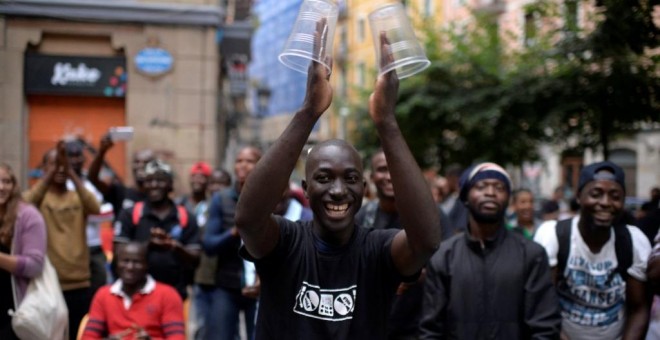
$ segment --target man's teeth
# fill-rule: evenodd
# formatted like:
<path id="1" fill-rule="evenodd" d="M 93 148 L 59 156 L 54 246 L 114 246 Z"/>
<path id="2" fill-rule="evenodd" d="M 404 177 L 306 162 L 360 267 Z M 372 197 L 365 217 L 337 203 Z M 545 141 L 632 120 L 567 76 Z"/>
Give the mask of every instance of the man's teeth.
<path id="1" fill-rule="evenodd" d="M 326 208 L 329 210 L 334 211 L 344 211 L 348 209 L 348 204 L 336 205 L 330 204 L 326 204 Z"/>

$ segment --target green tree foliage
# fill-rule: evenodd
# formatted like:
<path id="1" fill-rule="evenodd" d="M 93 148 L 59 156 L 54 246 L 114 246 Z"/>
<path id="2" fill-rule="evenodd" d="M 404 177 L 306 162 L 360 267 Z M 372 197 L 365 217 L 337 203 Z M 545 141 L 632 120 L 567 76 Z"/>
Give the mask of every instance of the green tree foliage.
<path id="1" fill-rule="evenodd" d="M 517 164 L 538 158 L 538 143 L 549 142 L 579 150 L 601 146 L 607 156 L 609 141 L 620 135 L 638 129 L 640 122 L 660 122 L 658 94 L 660 90 L 656 58 L 649 50 L 658 47 L 658 29 L 651 20 L 652 4 L 646 0 L 631 1 L 603 0 L 597 3 L 596 17 L 590 18 L 597 24 L 589 34 L 578 30 L 571 20 L 564 20 L 565 10 L 553 1 L 540 1 L 525 8 L 542 22 L 563 24 L 542 26 L 534 40 L 523 48 L 510 44 L 516 38 L 498 28 L 498 14 L 485 10 L 474 10 L 472 23 L 464 27 L 451 26 L 440 31 L 430 22 L 422 22 L 421 29 L 432 66 L 421 74 L 402 81 L 397 112 L 400 125 L 416 158 L 423 166 L 454 163 L 466 165 L 478 160 L 489 160 L 504 164 Z M 371 127 L 365 121 L 353 136 L 357 146 L 366 150 L 376 144 L 375 133 L 370 133 L 363 127 Z M 361 120 L 369 119 L 366 107 L 357 108 Z"/>
<path id="2" fill-rule="evenodd" d="M 639 130 L 640 124 L 660 122 L 660 102 L 658 97 L 660 89 L 660 79 L 657 67 L 659 54 L 660 30 L 652 21 L 653 6 L 660 4 L 657 0 L 637 0 L 633 1 L 599 0 L 596 7 L 596 16 L 591 19 L 597 22 L 595 29 L 588 34 L 578 31 L 565 32 L 564 37 L 551 57 L 560 65 L 552 75 L 552 80 L 562 84 L 559 96 L 563 103 L 556 105 L 562 110 L 556 110 L 557 116 L 546 118 L 556 140 L 578 139 L 578 147 L 600 148 L 607 159 L 609 155 L 609 142 L 617 137 Z"/>

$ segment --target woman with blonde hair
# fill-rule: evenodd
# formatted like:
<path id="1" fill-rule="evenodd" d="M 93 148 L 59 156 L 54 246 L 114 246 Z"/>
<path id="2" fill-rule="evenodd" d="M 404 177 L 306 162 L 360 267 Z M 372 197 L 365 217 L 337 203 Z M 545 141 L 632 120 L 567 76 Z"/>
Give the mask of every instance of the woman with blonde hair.
<path id="1" fill-rule="evenodd" d="M 18 339 L 11 327 L 11 317 L 6 311 L 10 309 L 15 310 L 24 297 L 30 280 L 42 272 L 46 249 L 46 227 L 42 216 L 36 208 L 22 200 L 17 180 L 10 166 L 0 163 L 0 339 Z M 15 281 L 16 297 L 13 296 L 12 281 L 12 275 Z"/>

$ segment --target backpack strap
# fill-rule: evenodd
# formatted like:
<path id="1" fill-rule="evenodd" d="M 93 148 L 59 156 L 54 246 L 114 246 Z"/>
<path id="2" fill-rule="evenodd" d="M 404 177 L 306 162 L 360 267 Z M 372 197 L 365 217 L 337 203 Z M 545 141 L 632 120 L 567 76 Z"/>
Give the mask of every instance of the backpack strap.
<path id="1" fill-rule="evenodd" d="M 132 214 L 132 221 L 135 228 L 139 223 L 142 216 L 144 206 L 144 202 L 143 201 L 139 201 L 134 203 Z"/>
<path id="2" fill-rule="evenodd" d="M 615 249 L 618 265 L 617 270 L 625 282 L 629 276 L 627 270 L 632 266 L 633 258 L 633 251 L 632 238 L 630 232 L 625 224 L 619 224 L 614 226 L 615 244 Z"/>
<path id="3" fill-rule="evenodd" d="M 143 213 L 144 204 L 143 200 L 135 203 L 133 208 L 132 215 L 132 220 L 134 227 L 137 227 L 139 223 Z M 185 207 L 181 205 L 177 205 L 177 214 L 179 221 L 181 227 L 183 228 L 187 227 L 189 217 L 187 211 Z"/>
<path id="4" fill-rule="evenodd" d="M 177 209 L 179 222 L 181 227 L 183 228 L 187 227 L 188 223 L 188 219 L 189 217 L 187 211 L 185 207 L 181 205 L 177 205 Z"/>
<path id="5" fill-rule="evenodd" d="M 621 276 L 625 282 L 629 276 L 627 270 L 632 266 L 633 258 L 633 251 L 632 238 L 626 224 L 618 224 L 613 226 L 615 239 L 615 251 L 618 264 L 617 271 Z M 566 220 L 558 221 L 556 227 L 556 231 L 559 247 L 557 257 L 558 261 L 557 266 L 557 282 L 563 281 L 563 276 L 566 266 L 570 249 L 571 227 L 571 218 Z"/>
<path id="6" fill-rule="evenodd" d="M 557 282 L 561 282 L 564 277 L 564 273 L 566 266 L 570 249 L 571 230 L 572 224 L 572 219 L 564 219 L 556 223 L 556 234 L 558 242 L 557 267 Z"/>

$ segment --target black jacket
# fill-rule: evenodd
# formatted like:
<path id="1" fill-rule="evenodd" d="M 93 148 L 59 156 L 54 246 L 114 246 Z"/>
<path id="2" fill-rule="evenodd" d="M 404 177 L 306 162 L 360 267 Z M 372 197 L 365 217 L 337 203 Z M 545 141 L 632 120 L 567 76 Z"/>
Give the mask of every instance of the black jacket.
<path id="1" fill-rule="evenodd" d="M 552 283 L 547 255 L 541 246 L 502 227 L 493 238 L 482 243 L 465 233 L 453 237 L 443 243 L 428 265 L 423 304 L 423 314 L 420 326 L 421 339 L 559 339 L 561 320 L 556 292 Z"/>

